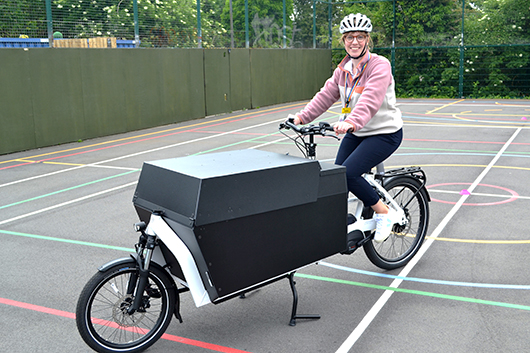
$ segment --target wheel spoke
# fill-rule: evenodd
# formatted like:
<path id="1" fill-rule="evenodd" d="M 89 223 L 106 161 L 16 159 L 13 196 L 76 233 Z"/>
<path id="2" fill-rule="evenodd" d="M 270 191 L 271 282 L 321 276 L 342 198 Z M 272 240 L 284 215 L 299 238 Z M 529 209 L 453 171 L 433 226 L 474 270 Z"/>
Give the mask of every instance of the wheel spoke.
<path id="1" fill-rule="evenodd" d="M 141 347 L 145 349 L 155 342 L 163 333 L 171 318 L 175 297 L 169 291 L 172 285 L 168 276 L 164 270 L 150 270 L 147 287 L 149 291 L 144 291 L 140 309 L 131 314 L 127 313 L 135 298 L 126 292 L 132 277 L 136 278 L 137 269 L 133 266 L 124 269 L 122 264 L 108 270 L 104 273 L 98 273 L 86 285 L 81 295 L 76 312 L 77 325 L 82 337 L 88 345 L 97 351 L 106 352 L 131 352 Z M 154 298 L 149 296 L 148 292 L 152 295 L 156 294 Z"/>
<path id="2" fill-rule="evenodd" d="M 421 245 L 426 234 L 429 214 L 428 207 L 428 203 L 425 190 L 420 190 L 420 184 L 413 177 L 400 177 L 390 181 L 385 187 L 394 200 L 401 206 L 404 211 L 407 222 L 405 225 L 395 225 L 389 238 L 381 243 L 367 242 L 364 247 L 366 253 L 370 260 L 376 265 L 385 269 L 392 269 L 400 267 L 406 264 L 415 254 Z"/>

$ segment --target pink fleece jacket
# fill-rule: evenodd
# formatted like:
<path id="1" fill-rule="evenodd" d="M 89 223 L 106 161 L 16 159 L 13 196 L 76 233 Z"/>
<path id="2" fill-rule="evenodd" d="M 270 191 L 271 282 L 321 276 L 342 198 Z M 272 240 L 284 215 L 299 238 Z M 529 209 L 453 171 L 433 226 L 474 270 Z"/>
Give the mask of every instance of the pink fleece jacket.
<path id="1" fill-rule="evenodd" d="M 358 65 L 357 70 L 353 69 L 351 60 L 347 55 L 335 70 L 332 76 L 306 106 L 303 110 L 297 113 L 303 124 L 309 123 L 325 112 L 336 102 L 340 99 L 344 108 L 346 100 L 345 85 L 348 76 L 348 95 L 354 82 L 365 62 L 369 62 L 362 73 L 359 82 L 354 91 L 348 106 L 351 107 L 351 113 L 347 114 L 345 120 L 353 125 L 355 129 L 354 134 L 359 137 L 372 135 L 393 133 L 399 130 L 403 125 L 400 111 L 396 106 L 396 101 L 394 85 L 390 62 L 384 57 L 371 53 Z"/>

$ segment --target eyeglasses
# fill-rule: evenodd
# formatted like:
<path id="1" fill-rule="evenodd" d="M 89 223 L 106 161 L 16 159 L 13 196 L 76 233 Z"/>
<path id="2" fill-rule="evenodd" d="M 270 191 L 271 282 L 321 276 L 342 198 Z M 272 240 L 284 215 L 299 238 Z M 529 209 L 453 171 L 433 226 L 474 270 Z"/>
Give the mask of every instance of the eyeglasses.
<path id="1" fill-rule="evenodd" d="M 345 37 L 345 42 L 349 42 L 350 43 L 354 41 L 354 39 L 357 39 L 358 42 L 363 42 L 367 39 L 367 35 L 360 34 L 360 35 L 353 36 L 355 35 L 349 35 Z"/>

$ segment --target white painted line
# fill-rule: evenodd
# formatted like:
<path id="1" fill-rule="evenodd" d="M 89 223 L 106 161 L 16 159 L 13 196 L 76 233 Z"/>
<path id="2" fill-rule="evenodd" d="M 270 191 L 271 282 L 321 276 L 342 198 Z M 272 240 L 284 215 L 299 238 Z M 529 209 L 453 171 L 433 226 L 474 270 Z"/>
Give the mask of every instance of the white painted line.
<path id="1" fill-rule="evenodd" d="M 207 136 L 199 138 L 192 140 L 185 141 L 170 145 L 160 147 L 135 153 L 93 163 L 89 164 L 61 170 L 14 181 L 4 184 L 0 184 L 0 188 L 24 182 L 42 178 L 66 172 L 77 170 L 82 168 L 93 167 L 106 167 L 99 164 L 103 164 L 112 162 L 123 159 L 129 158 L 148 153 L 156 152 L 162 150 L 175 147 L 181 146 L 183 145 L 215 138 L 234 133 L 262 126 L 273 123 L 277 123 L 286 120 L 283 118 L 281 119 L 267 122 L 260 124 L 254 125 L 231 131 Z"/>
<path id="2" fill-rule="evenodd" d="M 137 181 L 119 186 L 88 195 L 52 206 L 28 213 L 2 221 L 0 221 L 0 225 L 2 225 L 31 216 L 38 214 L 58 208 L 72 204 L 81 201 L 98 196 L 114 191 L 127 187 L 132 186 L 137 184 Z"/>
<path id="3" fill-rule="evenodd" d="M 175 144 L 135 153 L 102 161 L 94 163 L 76 167 L 54 172 L 28 178 L 0 185 L 0 187 L 11 185 L 24 181 L 28 181 L 61 173 L 88 167 L 93 166 L 103 167 L 97 165 L 99 164 L 106 163 L 139 155 L 153 152 L 182 145 L 200 141 L 238 132 L 265 125 L 282 121 L 286 119 L 278 119 L 280 120 L 271 121 L 238 129 L 223 133 L 207 136 L 193 140 L 185 141 Z M 117 187 L 105 190 L 62 203 L 25 214 L 2 221 L 0 221 L 0 225 L 12 222 L 24 218 L 61 207 L 80 201 L 84 200 L 136 184 L 138 182 L 134 182 L 126 184 Z"/>
<path id="4" fill-rule="evenodd" d="M 474 127 L 478 128 L 493 129 L 512 129 L 516 127 L 515 125 L 521 123 L 504 123 L 507 124 L 512 124 L 510 125 L 501 125 L 497 126 L 491 125 L 481 125 L 480 122 L 476 122 L 471 122 L 456 123 L 438 124 L 434 124 L 430 122 L 418 123 L 404 122 L 404 126 L 409 126 L 430 127 L 428 128 L 436 127 L 440 127 L 447 128 L 451 127 L 464 128 Z M 525 127 L 518 127 L 521 129 L 530 129 L 530 125 Z M 457 120 L 454 121 L 457 122 Z"/>
<path id="5" fill-rule="evenodd" d="M 339 348 L 335 353 L 346 353 L 350 351 L 357 341 L 387 302 L 395 291 L 390 290 L 386 290 L 357 326 Z M 433 232 L 428 240 L 422 246 L 415 256 L 405 267 L 399 274 L 398 277 L 407 277 L 410 272 L 426 252 L 457 212 L 465 201 L 471 195 L 463 195 Z M 517 136 L 523 128 L 518 128 L 515 132 L 480 175 L 476 179 L 468 189 L 471 193 L 482 180 Z M 398 288 L 404 279 L 395 279 L 389 287 L 394 288 Z"/>
<path id="6" fill-rule="evenodd" d="M 51 176 L 65 172 L 79 169 L 87 167 L 84 164 L 83 166 L 79 166 L 62 170 L 57 171 L 49 173 L 39 175 L 23 179 L 16 180 L 8 183 L 2 184 L 1 183 L 0 188 L 20 183 L 37 179 L 45 177 Z"/>

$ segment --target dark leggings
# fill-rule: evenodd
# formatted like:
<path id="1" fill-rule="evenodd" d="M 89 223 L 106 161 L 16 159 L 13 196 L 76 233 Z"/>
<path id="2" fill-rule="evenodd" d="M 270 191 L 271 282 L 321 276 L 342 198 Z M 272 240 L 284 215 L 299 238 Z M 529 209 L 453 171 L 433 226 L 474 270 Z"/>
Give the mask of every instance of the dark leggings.
<path id="1" fill-rule="evenodd" d="M 378 135 L 363 137 L 358 137 L 348 132 L 342 140 L 336 158 L 335 164 L 346 166 L 347 183 L 348 189 L 362 201 L 365 206 L 373 206 L 379 201 L 379 197 L 372 187 L 361 175 L 368 172 L 374 167 L 389 157 L 400 146 L 403 136 L 402 128 L 395 133 Z"/>

